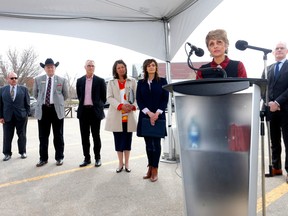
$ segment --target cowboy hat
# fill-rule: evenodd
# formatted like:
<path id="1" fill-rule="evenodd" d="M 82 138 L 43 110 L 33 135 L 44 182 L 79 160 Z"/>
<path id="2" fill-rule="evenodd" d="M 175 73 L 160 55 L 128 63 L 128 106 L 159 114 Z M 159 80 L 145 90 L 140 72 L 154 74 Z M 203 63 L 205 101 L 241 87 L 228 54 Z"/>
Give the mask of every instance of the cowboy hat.
<path id="1" fill-rule="evenodd" d="M 41 63 L 40 62 L 40 66 L 43 68 L 47 65 L 51 65 L 52 64 L 55 65 L 56 68 L 59 64 L 59 62 L 57 62 L 54 64 L 54 62 L 51 58 L 47 58 L 45 62 L 45 64 Z"/>

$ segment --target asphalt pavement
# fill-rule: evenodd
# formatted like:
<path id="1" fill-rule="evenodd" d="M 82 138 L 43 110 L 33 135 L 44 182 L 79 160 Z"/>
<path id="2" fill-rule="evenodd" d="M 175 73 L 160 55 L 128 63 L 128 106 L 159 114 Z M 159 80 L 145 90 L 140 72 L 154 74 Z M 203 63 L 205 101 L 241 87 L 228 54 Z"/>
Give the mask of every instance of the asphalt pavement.
<path id="1" fill-rule="evenodd" d="M 49 150 L 49 163 L 41 167 L 36 167 L 39 157 L 39 148 L 37 120 L 32 117 L 29 118 L 27 136 L 27 159 L 21 159 L 18 153 L 16 134 L 13 141 L 13 156 L 8 162 L 0 161 L 0 216 L 32 216 L 36 215 L 51 216 L 119 216 L 184 216 L 185 209 L 180 164 L 176 161 L 168 163 L 164 160 L 159 164 L 159 180 L 155 183 L 141 179 L 147 170 L 147 163 L 144 140 L 133 134 L 130 168 L 132 169 L 131 173 L 124 172 L 116 173 L 118 162 L 114 147 L 113 134 L 104 130 L 105 120 L 102 121 L 101 129 L 102 147 L 101 153 L 102 159 L 102 167 L 95 167 L 94 163 L 81 169 L 78 165 L 83 161 L 83 157 L 78 120 L 74 112 L 73 118 L 67 117 L 64 122 L 65 156 L 63 166 L 56 166 L 54 158 L 53 135 L 51 131 Z M 285 175 L 265 179 L 266 201 L 266 215 L 273 216 L 283 216 L 288 215 L 288 186 L 285 182 Z M 261 173 L 259 159 L 257 216 L 263 215 L 261 200 Z M 0 133 L 0 140 L 2 140 L 3 133 L 1 128 Z M 2 142 L 0 148 L 2 149 Z"/>

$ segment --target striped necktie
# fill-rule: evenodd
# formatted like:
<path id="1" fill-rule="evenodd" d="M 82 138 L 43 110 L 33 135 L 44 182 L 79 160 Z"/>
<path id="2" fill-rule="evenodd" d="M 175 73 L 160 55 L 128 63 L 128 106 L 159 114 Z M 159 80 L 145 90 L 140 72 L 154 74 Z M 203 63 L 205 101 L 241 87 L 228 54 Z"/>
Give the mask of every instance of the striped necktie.
<path id="1" fill-rule="evenodd" d="M 11 93 L 10 91 L 12 101 L 14 101 L 15 89 L 14 85 L 13 87 L 12 85 Z"/>
<path id="2" fill-rule="evenodd" d="M 49 77 L 48 82 L 47 88 L 46 92 L 45 105 L 50 105 L 50 100 L 51 86 L 51 77 Z"/>

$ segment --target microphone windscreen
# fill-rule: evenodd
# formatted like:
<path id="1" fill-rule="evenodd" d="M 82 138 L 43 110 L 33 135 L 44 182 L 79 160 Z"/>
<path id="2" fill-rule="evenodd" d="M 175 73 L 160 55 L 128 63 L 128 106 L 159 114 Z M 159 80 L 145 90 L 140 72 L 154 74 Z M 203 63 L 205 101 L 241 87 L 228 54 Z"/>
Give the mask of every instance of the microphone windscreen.
<path id="1" fill-rule="evenodd" d="M 248 44 L 248 42 L 247 41 L 239 40 L 238 40 L 235 45 L 236 48 L 240 50 L 245 50 L 247 48 Z"/>
<path id="2" fill-rule="evenodd" d="M 195 51 L 195 55 L 199 57 L 202 57 L 204 54 L 204 50 L 200 48 L 197 48 L 199 49 Z"/>

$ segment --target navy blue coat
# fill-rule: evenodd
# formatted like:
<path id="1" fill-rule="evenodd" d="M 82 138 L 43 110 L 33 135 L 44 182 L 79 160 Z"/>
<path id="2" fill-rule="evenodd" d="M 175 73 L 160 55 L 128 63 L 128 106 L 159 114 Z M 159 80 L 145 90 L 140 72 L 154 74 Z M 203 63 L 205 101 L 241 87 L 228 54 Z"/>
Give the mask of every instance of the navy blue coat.
<path id="1" fill-rule="evenodd" d="M 159 119 L 166 119 L 165 114 L 165 110 L 166 110 L 169 97 L 169 93 L 161 87 L 167 84 L 167 80 L 164 78 L 160 78 L 157 82 L 154 78 L 151 84 L 151 88 L 150 90 L 149 85 L 146 80 L 139 80 L 137 85 L 136 96 L 137 105 L 138 105 L 140 111 L 139 113 L 137 129 L 137 136 L 142 137 L 141 130 L 141 123 L 142 118 L 149 118 L 149 116 L 144 114 L 142 111 L 144 108 L 148 108 L 151 112 L 155 113 L 158 109 L 162 110 L 163 112 L 160 116 L 159 114 Z M 166 134 L 167 136 L 167 131 Z"/>
<path id="2" fill-rule="evenodd" d="M 5 122 L 7 122 L 11 121 L 13 115 L 13 113 L 17 120 L 22 120 L 28 117 L 28 116 L 30 112 L 30 97 L 28 91 L 28 90 L 25 86 L 17 85 L 17 90 L 15 98 L 13 102 L 10 93 L 10 85 L 6 85 L 0 89 L 0 118 L 4 118 Z"/>
<path id="3" fill-rule="evenodd" d="M 285 110 L 287 113 L 288 109 L 288 60 L 286 60 L 283 64 L 281 68 L 279 76 L 277 80 L 275 80 L 274 75 L 274 73 L 275 63 L 269 66 L 268 66 L 267 70 L 268 90 L 269 101 L 275 101 L 275 100 L 280 104 L 281 110 Z M 262 78 L 264 78 L 264 75 L 262 75 Z"/>

